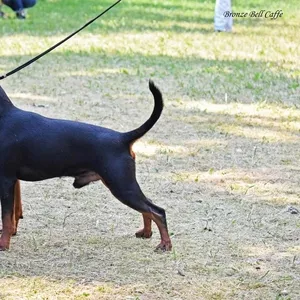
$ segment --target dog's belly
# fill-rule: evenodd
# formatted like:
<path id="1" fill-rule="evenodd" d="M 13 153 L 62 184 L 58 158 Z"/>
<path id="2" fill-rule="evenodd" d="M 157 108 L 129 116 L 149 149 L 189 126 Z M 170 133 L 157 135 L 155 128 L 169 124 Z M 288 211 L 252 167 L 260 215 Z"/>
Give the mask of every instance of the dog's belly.
<path id="1" fill-rule="evenodd" d="M 41 170 L 33 169 L 30 168 L 25 166 L 25 167 L 20 168 L 19 172 L 17 172 L 17 178 L 24 181 L 38 181 L 47 179 L 51 178 L 56 177 L 55 175 L 51 174 L 49 174 L 49 172 Z"/>
<path id="2" fill-rule="evenodd" d="M 45 171 L 38 169 L 33 169 L 27 166 L 23 166 L 17 174 L 17 178 L 24 181 L 41 181 L 47 179 L 58 177 L 74 177 L 75 179 L 74 184 L 73 184 L 75 188 L 80 188 L 90 183 L 95 181 L 102 180 L 101 176 L 97 173 L 91 170 L 85 169 L 70 169 L 58 174 L 51 173 L 49 170 Z"/>

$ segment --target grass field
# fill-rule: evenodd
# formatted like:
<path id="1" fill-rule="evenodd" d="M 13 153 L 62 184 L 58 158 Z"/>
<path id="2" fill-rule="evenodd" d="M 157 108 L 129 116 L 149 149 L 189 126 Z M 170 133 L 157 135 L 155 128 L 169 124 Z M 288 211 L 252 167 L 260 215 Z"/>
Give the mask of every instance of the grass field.
<path id="1" fill-rule="evenodd" d="M 147 86 L 151 77 L 160 88 L 165 98 L 165 110 L 157 125 L 135 145 L 138 179 L 143 191 L 158 205 L 166 208 L 174 249 L 169 253 L 160 254 L 153 251 L 159 240 L 157 228 L 150 240 L 137 240 L 133 234 L 142 224 L 139 214 L 121 204 L 100 184 L 93 184 L 79 191 L 72 188 L 72 179 L 63 178 L 34 183 L 22 183 L 24 218 L 20 223 L 18 235 L 12 239 L 11 250 L 0 253 L 0 299 L 124 299 L 128 300 L 203 299 L 270 299 L 277 300 L 300 299 L 300 214 L 294 214 L 300 207 L 300 54 L 299 40 L 300 10 L 298 1 L 235 1 L 233 11 L 240 12 L 281 9 L 284 17 L 274 20 L 259 18 L 235 19 L 233 33 L 214 33 L 213 28 L 214 1 L 190 0 L 147 1 L 143 0 L 123 0 L 119 5 L 90 27 L 38 62 L 1 82 L 15 105 L 50 117 L 79 120 L 123 131 L 134 129 L 147 119 L 152 109 L 152 98 Z M 28 11 L 28 19 L 24 22 L 15 19 L 13 13 L 5 8 L 10 18 L 0 21 L 0 73 L 7 72 L 53 45 L 110 5 L 111 1 L 39 0 L 37 5 Z"/>

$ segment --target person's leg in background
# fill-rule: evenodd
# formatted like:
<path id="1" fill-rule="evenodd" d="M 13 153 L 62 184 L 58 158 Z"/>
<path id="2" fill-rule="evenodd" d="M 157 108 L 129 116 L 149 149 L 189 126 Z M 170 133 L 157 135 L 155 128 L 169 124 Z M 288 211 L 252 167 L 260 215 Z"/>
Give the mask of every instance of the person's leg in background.
<path id="1" fill-rule="evenodd" d="M 232 30 L 233 22 L 232 15 L 231 0 L 216 0 L 215 9 L 214 25 L 215 31 L 222 32 L 231 32 Z"/>
<path id="2" fill-rule="evenodd" d="M 0 20 L 2 18 L 6 18 L 6 16 L 4 12 L 3 13 L 2 8 L 3 4 L 1 0 L 0 1 Z"/>
<path id="3" fill-rule="evenodd" d="M 33 7 L 36 3 L 36 0 L 22 0 L 23 6 L 24 18 L 26 17 L 24 7 L 25 9 Z M 21 15 L 22 17 L 22 14 Z M 18 15 L 17 16 L 18 18 Z"/>
<path id="4" fill-rule="evenodd" d="M 36 3 L 36 0 L 2 0 L 2 3 L 8 6 L 14 11 L 16 12 L 16 17 L 20 19 L 25 19 L 26 17 L 25 8 L 33 7 Z"/>

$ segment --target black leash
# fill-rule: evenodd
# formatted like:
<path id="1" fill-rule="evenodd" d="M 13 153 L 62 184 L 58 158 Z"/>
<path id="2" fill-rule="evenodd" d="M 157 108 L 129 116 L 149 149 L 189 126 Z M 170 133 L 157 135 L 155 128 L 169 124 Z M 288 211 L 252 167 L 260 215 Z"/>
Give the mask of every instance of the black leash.
<path id="1" fill-rule="evenodd" d="M 20 66 L 5 74 L 1 76 L 0 75 L 0 80 L 1 80 L 15 73 L 28 66 L 37 60 L 53 50 L 62 44 L 75 35 L 88 26 L 103 15 L 112 8 L 120 2 L 122 1 L 120 0 L 117 1 L 105 10 L 100 14 L 88 22 L 76 31 L 71 34 L 64 39 L 48 49 L 30 60 Z"/>

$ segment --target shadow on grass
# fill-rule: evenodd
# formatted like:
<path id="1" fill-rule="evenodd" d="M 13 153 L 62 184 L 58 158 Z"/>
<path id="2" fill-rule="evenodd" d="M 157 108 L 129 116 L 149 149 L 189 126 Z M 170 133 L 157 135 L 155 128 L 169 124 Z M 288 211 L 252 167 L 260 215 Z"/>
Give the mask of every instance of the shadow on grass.
<path id="1" fill-rule="evenodd" d="M 254 60 L 233 60 L 203 59 L 199 57 L 185 57 L 181 58 L 165 55 L 146 55 L 132 52 L 127 54 L 120 53 L 117 48 L 111 50 L 109 54 L 103 49 L 94 49 L 92 54 L 89 49 L 77 52 L 68 50 L 61 53 L 52 53 L 15 75 L 35 79 L 48 80 L 49 75 L 52 81 L 60 84 L 69 78 L 78 81 L 84 80 L 88 78 L 93 81 L 101 79 L 105 81 L 105 75 L 112 83 L 121 79 L 129 81 L 133 79 L 145 79 L 153 77 L 164 78 L 166 82 L 166 90 L 171 92 L 167 97 L 173 97 L 175 101 L 196 100 L 207 100 L 216 103 L 272 103 L 298 107 L 298 93 L 300 86 L 297 76 L 288 75 L 288 70 L 282 69 L 276 61 Z M 0 58 L 0 67 L 7 72 L 27 61 L 34 56 L 6 56 Z"/>

